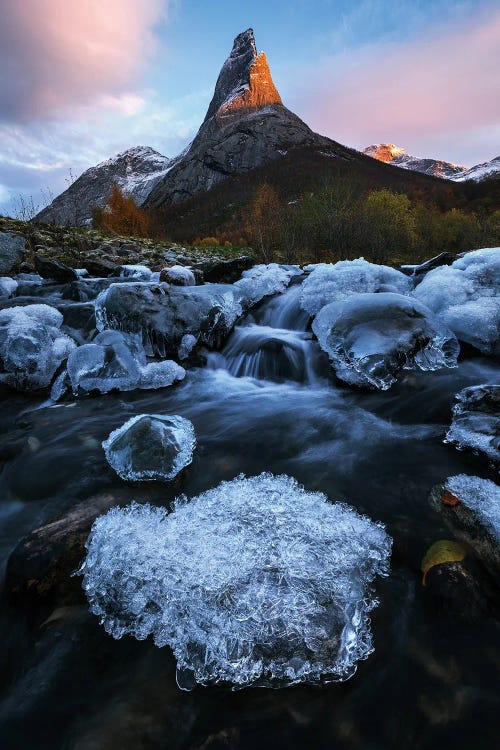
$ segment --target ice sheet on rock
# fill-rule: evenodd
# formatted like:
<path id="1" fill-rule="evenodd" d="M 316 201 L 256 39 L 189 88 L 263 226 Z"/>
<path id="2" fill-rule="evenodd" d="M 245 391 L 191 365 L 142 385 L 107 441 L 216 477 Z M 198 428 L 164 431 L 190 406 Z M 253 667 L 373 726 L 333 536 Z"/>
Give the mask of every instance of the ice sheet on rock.
<path id="1" fill-rule="evenodd" d="M 178 265 L 175 265 L 165 269 L 162 272 L 165 282 L 180 286 L 196 286 L 196 280 L 192 271 L 186 267 Z"/>
<path id="2" fill-rule="evenodd" d="M 459 346 L 455 337 L 424 305 L 413 299 L 399 294 L 378 292 L 380 293 L 353 294 L 347 299 L 324 306 L 314 320 L 312 327 L 321 347 L 328 355 L 338 377 L 351 385 L 377 388 L 385 391 L 395 382 L 401 369 L 437 370 L 446 367 L 456 367 Z"/>
<path id="3" fill-rule="evenodd" d="M 487 248 L 467 253 L 449 266 L 443 266 L 430 271 L 413 292 L 414 296 L 437 314 L 440 318 L 456 335 L 458 339 L 470 344 L 486 354 L 496 353 L 499 347 L 500 321 L 500 248 Z"/>
<path id="4" fill-rule="evenodd" d="M 500 385 L 484 385 L 465 388 L 456 395 L 456 403 L 453 408 L 453 418 L 451 426 L 446 436 L 445 442 L 454 444 L 459 448 L 467 448 L 478 451 L 494 462 L 500 462 Z"/>
<path id="5" fill-rule="evenodd" d="M 9 277 L 4 277 L 0 276 L 0 298 L 8 298 L 14 295 L 16 291 L 18 286 L 18 282 L 16 280 Z"/>
<path id="6" fill-rule="evenodd" d="M 120 277 L 136 279 L 138 281 L 147 281 L 151 280 L 152 272 L 147 266 L 143 265 L 122 265 L 117 270 Z"/>
<path id="7" fill-rule="evenodd" d="M 355 293 L 394 292 L 404 294 L 409 292 L 412 287 L 412 282 L 410 278 L 401 272 L 390 267 L 367 262 L 362 258 L 351 261 L 340 261 L 334 264 L 328 264 L 324 263 L 306 266 L 305 270 L 311 272 L 302 285 L 301 306 L 311 315 L 315 315 L 327 304 L 345 299 Z"/>
<path id="8" fill-rule="evenodd" d="M 138 389 L 155 389 L 165 387 L 185 377 L 185 370 L 173 361 L 153 362 L 147 363 L 146 356 L 139 336 L 126 334 L 116 331 L 107 330 L 98 334 L 92 343 L 81 346 L 68 357 L 67 370 L 72 390 L 75 395 L 96 391 L 106 394 L 112 390 L 128 391 Z M 53 398 L 58 392 L 54 391 Z"/>
<path id="9" fill-rule="evenodd" d="M 294 276 L 299 276 L 303 273 L 299 266 L 272 263 L 257 265 L 243 272 L 241 279 L 235 282 L 235 286 L 243 293 L 245 307 L 250 308 L 259 302 L 265 297 L 283 292 L 287 287 Z"/>
<path id="10" fill-rule="evenodd" d="M 64 360 L 76 347 L 75 342 L 60 330 L 63 320 L 62 314 L 54 308 L 41 304 L 7 308 L 0 311 L 0 382 L 20 390 L 29 390 L 47 387 L 51 382 L 56 371 Z"/>
<path id="11" fill-rule="evenodd" d="M 238 477 L 187 501 L 181 497 L 170 516 L 164 508 L 137 505 L 113 510 L 96 520 L 86 545 L 88 552 L 82 568 L 83 584 L 92 612 L 99 617 L 107 632 L 117 639 L 128 633 L 141 640 L 151 635 L 158 646 L 170 645 L 178 662 L 178 685 L 232 683 L 236 688 L 252 685 L 285 686 L 302 682 L 313 683 L 347 680 L 355 671 L 357 662 L 373 652 L 369 613 L 377 603 L 370 586 L 377 575 L 388 575 L 391 540 L 382 527 L 343 503 L 331 504 L 322 493 L 305 491 L 292 477 L 263 474 L 252 478 Z"/>
<path id="12" fill-rule="evenodd" d="M 492 481 L 473 476 L 463 474 L 450 477 L 446 480 L 446 488 L 470 510 L 474 513 L 478 521 L 489 530 L 498 544 L 500 541 L 500 487 Z"/>
<path id="13" fill-rule="evenodd" d="M 197 343 L 197 338 L 191 334 L 187 334 L 182 337 L 180 344 L 178 348 L 178 356 L 181 361 L 188 358 Z"/>
<path id="14" fill-rule="evenodd" d="M 182 470 L 191 463 L 196 442 L 194 427 L 190 421 L 177 415 L 172 416 L 141 414 L 132 418 L 110 434 L 102 444 L 108 462 L 121 479 L 135 481 L 162 480 L 166 481 L 174 479 Z"/>

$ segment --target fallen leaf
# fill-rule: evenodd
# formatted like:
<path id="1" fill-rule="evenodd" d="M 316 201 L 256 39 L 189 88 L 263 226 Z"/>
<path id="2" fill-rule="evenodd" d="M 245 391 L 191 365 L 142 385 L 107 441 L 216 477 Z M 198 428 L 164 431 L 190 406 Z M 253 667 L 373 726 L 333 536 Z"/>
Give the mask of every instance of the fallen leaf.
<path id="1" fill-rule="evenodd" d="M 448 540 L 440 540 L 431 545 L 424 557 L 421 564 L 421 570 L 423 574 L 422 585 L 426 586 L 426 577 L 429 570 L 433 567 L 440 564 L 450 562 L 458 562 L 463 560 L 466 556 L 466 551 L 462 545 L 454 541 Z"/>
<path id="2" fill-rule="evenodd" d="M 441 499 L 442 504 L 450 506 L 455 506 L 459 504 L 460 500 L 448 490 L 446 490 L 443 495 Z"/>

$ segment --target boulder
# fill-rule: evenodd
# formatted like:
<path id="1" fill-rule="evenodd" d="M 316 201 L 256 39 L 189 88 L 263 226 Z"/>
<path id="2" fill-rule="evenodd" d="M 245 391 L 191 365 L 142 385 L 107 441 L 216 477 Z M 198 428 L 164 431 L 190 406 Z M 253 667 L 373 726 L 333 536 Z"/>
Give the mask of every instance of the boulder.
<path id="1" fill-rule="evenodd" d="M 85 265 L 90 275 L 95 277 L 104 278 L 116 273 L 117 268 L 117 264 L 114 263 L 105 259 L 87 258 L 85 260 Z"/>
<path id="2" fill-rule="evenodd" d="M 25 241 L 23 237 L 7 232 L 0 232 L 0 275 L 7 275 L 16 272 L 21 264 L 24 260 L 26 254 Z"/>
<path id="3" fill-rule="evenodd" d="M 193 265 L 193 269 L 197 269 L 203 273 L 203 278 L 205 282 L 216 283 L 233 283 L 241 278 L 242 272 L 249 269 L 255 265 L 255 260 L 249 256 L 243 256 L 225 261 L 207 261 L 198 263 Z"/>
<path id="4" fill-rule="evenodd" d="M 35 268 L 38 274 L 43 278 L 53 280 L 59 283 L 67 283 L 78 279 L 78 275 L 75 270 L 69 267 L 63 263 L 36 255 L 35 258 Z"/>
<path id="5" fill-rule="evenodd" d="M 175 265 L 171 267 L 162 269 L 160 273 L 160 281 L 178 286 L 195 286 L 197 282 L 194 272 L 190 269 L 183 266 Z"/>

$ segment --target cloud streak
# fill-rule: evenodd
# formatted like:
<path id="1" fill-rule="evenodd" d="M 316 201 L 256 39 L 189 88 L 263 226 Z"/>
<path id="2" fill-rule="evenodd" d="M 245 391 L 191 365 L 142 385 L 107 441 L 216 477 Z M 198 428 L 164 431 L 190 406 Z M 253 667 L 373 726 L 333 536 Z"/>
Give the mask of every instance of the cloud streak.
<path id="1" fill-rule="evenodd" d="M 106 106 L 127 112 L 132 105 L 134 91 L 145 63 L 156 46 L 155 27 L 164 17 L 168 3 L 164 0 L 33 0 L 0 0 L 0 119 L 6 122 L 23 122 L 59 117 L 70 110 L 75 117 L 75 109 L 90 103 Z"/>
<path id="2" fill-rule="evenodd" d="M 500 132 L 500 99 L 497 94 L 500 65 L 500 12 L 493 12 L 460 26 L 430 29 L 411 42 L 368 45 L 324 59 L 304 75 L 297 97 L 297 108 L 312 127 L 342 142 L 360 147 L 376 142 L 394 142 L 425 156 L 436 156 L 425 149 L 439 148 L 438 157 L 453 159 L 453 154 L 469 155 L 471 161 L 488 158 L 485 149 L 491 147 L 491 157 L 497 155 Z"/>

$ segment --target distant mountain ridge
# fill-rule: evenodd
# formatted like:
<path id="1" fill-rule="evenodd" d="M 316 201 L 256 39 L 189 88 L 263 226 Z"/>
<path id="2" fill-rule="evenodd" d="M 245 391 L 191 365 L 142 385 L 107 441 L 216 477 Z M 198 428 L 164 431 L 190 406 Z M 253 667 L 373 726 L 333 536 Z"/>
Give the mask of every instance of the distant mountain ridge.
<path id="1" fill-rule="evenodd" d="M 385 163 L 389 163 L 402 168 L 420 172 L 434 176 L 447 179 L 455 179 L 466 171 L 467 167 L 440 160 L 427 158 L 421 158 L 410 155 L 404 149 L 392 144 L 374 144 L 364 149 L 363 153 Z"/>

